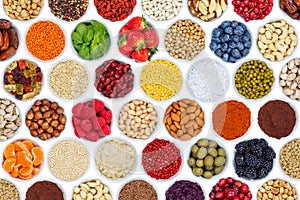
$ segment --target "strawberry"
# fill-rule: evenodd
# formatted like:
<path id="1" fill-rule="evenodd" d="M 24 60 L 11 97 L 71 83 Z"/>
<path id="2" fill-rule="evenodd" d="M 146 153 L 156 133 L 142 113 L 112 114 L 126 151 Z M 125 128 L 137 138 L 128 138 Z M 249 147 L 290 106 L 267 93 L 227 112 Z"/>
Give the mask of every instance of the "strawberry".
<path id="1" fill-rule="evenodd" d="M 91 121 L 87 119 L 86 120 L 82 120 L 80 124 L 81 127 L 83 131 L 87 132 L 91 130 L 92 130 L 93 127 Z"/>
<path id="2" fill-rule="evenodd" d="M 133 51 L 132 55 L 131 55 L 134 60 L 138 62 L 144 62 L 150 59 L 150 52 L 147 48 L 143 48 L 143 49 Z"/>
<path id="3" fill-rule="evenodd" d="M 126 25 L 127 25 L 129 29 L 143 30 L 144 29 L 147 27 L 147 23 L 145 18 L 143 17 L 138 16 L 136 17 L 135 17 L 128 21 Z"/>
<path id="4" fill-rule="evenodd" d="M 127 42 L 127 44 L 133 48 L 137 48 L 137 47 L 141 48 L 145 47 L 144 38 L 144 34 L 140 31 L 137 30 L 133 30 L 128 33 Z"/>
<path id="5" fill-rule="evenodd" d="M 130 57 L 133 50 L 133 48 L 132 47 L 128 45 L 127 40 L 127 35 L 125 35 L 127 34 L 123 35 L 120 39 L 118 43 L 118 47 L 121 54 L 122 52 L 122 54 Z"/>
<path id="6" fill-rule="evenodd" d="M 96 114 L 95 110 L 90 107 L 84 106 L 81 111 L 80 114 L 79 118 L 80 117 L 82 119 L 89 119 L 95 116 L 96 116 Z"/>
<path id="7" fill-rule="evenodd" d="M 72 109 L 72 112 L 74 116 L 79 117 L 80 117 L 80 115 L 81 111 L 84 106 L 82 103 L 80 103 L 76 104 Z"/>
<path id="8" fill-rule="evenodd" d="M 74 131 L 75 135 L 79 138 L 83 138 L 85 136 L 85 132 L 82 130 L 80 126 L 76 126 L 78 127 L 75 127 Z"/>
<path id="9" fill-rule="evenodd" d="M 107 136 L 110 135 L 111 131 L 110 127 L 107 125 L 105 125 L 101 127 L 102 129 L 102 133 L 105 135 L 103 136 Z"/>
<path id="10" fill-rule="evenodd" d="M 153 48 L 157 47 L 158 43 L 159 43 L 159 39 L 157 34 L 153 28 L 148 28 L 143 31 L 144 35 L 145 45 L 148 47 Z"/>
<path id="11" fill-rule="evenodd" d="M 105 106 L 104 105 L 104 104 L 101 100 L 95 99 L 93 101 L 93 106 L 96 112 L 97 113 L 98 113 L 102 110 L 103 110 Z"/>
<path id="12" fill-rule="evenodd" d="M 123 36 L 123 35 L 128 33 L 129 29 L 127 25 L 126 25 L 122 27 L 119 32 L 119 36 Z"/>

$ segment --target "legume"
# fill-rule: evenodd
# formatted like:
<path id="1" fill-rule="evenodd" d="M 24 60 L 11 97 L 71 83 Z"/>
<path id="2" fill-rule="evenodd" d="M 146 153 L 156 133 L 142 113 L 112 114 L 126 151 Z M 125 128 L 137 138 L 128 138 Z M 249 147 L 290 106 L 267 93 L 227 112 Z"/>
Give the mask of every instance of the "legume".
<path id="1" fill-rule="evenodd" d="M 47 99 L 43 99 L 41 100 L 36 100 L 34 104 L 28 112 L 27 112 L 25 125 L 29 128 L 30 132 L 33 137 L 38 137 L 43 140 L 45 140 L 49 139 L 53 137 L 59 137 L 61 133 L 65 128 L 65 125 L 67 120 L 65 115 L 64 114 L 64 109 L 57 104 L 59 103 L 50 101 Z"/>
<path id="2" fill-rule="evenodd" d="M 141 100 L 136 100 L 131 101 L 123 106 L 120 112 L 118 126 L 121 131 L 126 135 L 131 138 L 142 139 L 148 139 L 155 129 L 158 121 L 158 118 L 157 113 L 153 105 L 153 104 L 145 102 Z"/>
<path id="3" fill-rule="evenodd" d="M 26 200 L 48 199 L 62 200 L 64 200 L 64 196 L 62 191 L 58 186 L 58 185 L 52 182 L 48 181 L 40 181 L 35 183 L 27 190 L 26 195 Z"/>
<path id="4" fill-rule="evenodd" d="M 84 174 L 87 169 L 89 162 L 89 158 L 88 153 L 85 147 L 80 143 L 74 140 L 63 140 L 53 146 L 48 155 L 48 166 L 52 174 L 57 178 L 64 181 L 71 181 L 75 180 L 79 178 Z M 64 160 L 62 163 L 62 159 Z"/>
<path id="5" fill-rule="evenodd" d="M 265 62 L 257 60 L 252 60 L 242 64 L 238 69 L 235 75 L 235 86 L 238 92 L 246 98 L 249 99 L 254 99 L 261 98 L 268 94 L 271 90 L 271 88 L 275 79 L 273 75 L 273 71 L 269 68 L 268 67 Z"/>
<path id="6" fill-rule="evenodd" d="M 53 92 L 57 95 L 63 98 L 68 99 L 73 99 L 77 98 L 83 94 L 86 90 L 88 86 L 88 77 L 87 70 L 79 62 L 72 60 L 68 60 L 66 61 L 60 62 L 54 66 L 54 67 L 50 73 L 50 77 L 49 84 Z"/>
<path id="7" fill-rule="evenodd" d="M 221 16 L 227 9 L 228 5 L 227 4 L 227 0 L 188 0 L 188 4 L 190 12 L 196 17 L 199 18 L 204 21 L 210 21 Z"/>
<path id="8" fill-rule="evenodd" d="M 119 200 L 158 200 L 157 192 L 155 190 L 152 185 L 147 182 L 143 180 L 134 180 L 125 184 L 122 188 L 119 194 L 118 199 Z"/>
<path id="9" fill-rule="evenodd" d="M 0 141 L 4 141 L 13 137 L 15 133 L 21 125 L 21 121 L 20 117 L 19 110 L 15 103 L 7 99 L 0 99 Z"/>
<path id="10" fill-rule="evenodd" d="M 294 28 L 290 25 L 284 20 L 277 20 L 279 21 L 274 21 L 266 24 L 262 27 L 259 28 L 258 35 L 257 43 L 261 54 L 267 59 L 271 61 L 276 61 L 280 62 L 281 61 L 287 56 L 291 55 L 293 52 L 298 42 L 297 37 L 295 33 Z"/>
<path id="11" fill-rule="evenodd" d="M 224 149 L 220 146 L 215 141 L 206 139 L 199 139 L 192 147 L 188 161 L 188 165 L 192 168 L 192 173 L 196 176 L 201 176 L 207 179 L 209 179 L 216 175 L 220 174 L 223 170 L 225 166 L 226 160 L 226 153 Z"/>
<path id="12" fill-rule="evenodd" d="M 30 179 L 31 178 L 36 175 L 39 171 L 42 163 L 44 159 L 44 155 L 42 149 L 38 146 L 29 140 L 18 140 L 14 142 L 7 145 L 4 150 L 3 155 L 3 169 L 11 175 L 12 177 L 17 178 L 24 180 Z"/>
<path id="13" fill-rule="evenodd" d="M 263 132 L 269 136 L 278 139 L 289 136 L 293 130 L 296 123 L 296 116 L 295 111 L 289 104 L 289 103 L 279 100 L 272 100 L 263 105 L 260 109 L 258 115 L 258 123 Z"/>
<path id="14" fill-rule="evenodd" d="M 158 21 L 162 21 L 169 20 L 177 16 L 178 15 L 180 10 L 183 5 L 182 0 L 166 0 L 156 1 L 146 0 L 142 0 L 142 7 L 146 14 L 151 18 Z"/>
<path id="15" fill-rule="evenodd" d="M 180 149 L 177 148 L 175 144 L 167 140 L 161 139 L 156 139 L 146 145 L 142 152 L 142 165 L 145 171 L 149 176 L 158 180 L 159 179 L 164 179 L 164 180 L 168 179 L 173 176 L 178 172 L 180 167 L 182 163 L 182 159 L 180 153 Z"/>
<path id="16" fill-rule="evenodd" d="M 283 199 L 292 200 L 296 200 L 298 199 L 297 195 L 296 190 L 293 186 L 291 186 L 289 182 L 279 179 L 273 179 L 264 183 L 259 189 L 257 193 L 257 200 L 276 200 Z"/>
<path id="17" fill-rule="evenodd" d="M 4 75 L 4 89 L 12 94 L 17 98 L 15 99 L 27 101 L 32 99 L 37 95 L 39 94 L 42 87 L 42 83 L 43 75 L 41 69 L 34 63 L 30 61 L 24 60 L 19 60 L 11 63 L 7 68 Z"/>
<path id="18" fill-rule="evenodd" d="M 33 24 L 29 29 L 26 35 L 26 45 L 29 52 L 38 59 L 47 61 L 55 58 L 60 55 L 63 50 L 65 46 L 65 36 L 61 28 L 56 24 L 50 21 L 38 21 Z"/>
<path id="19" fill-rule="evenodd" d="M 132 13 L 134 8 L 136 5 L 136 0 L 128 0 L 122 1 L 116 0 L 110 1 L 112 0 L 95 0 L 94 3 L 94 4 L 96 7 L 98 14 L 104 18 L 113 22 L 117 21 L 121 21 L 125 19 Z"/>
<path id="20" fill-rule="evenodd" d="M 98 148 L 95 160 L 98 169 L 104 176 L 113 180 L 116 180 L 122 178 L 127 177 L 129 174 L 133 169 L 137 161 L 136 151 L 135 150 L 133 146 L 124 141 L 120 139 L 112 139 L 101 143 Z"/>
<path id="21" fill-rule="evenodd" d="M 215 55 L 222 59 L 223 61 L 231 63 L 235 63 L 237 60 L 247 56 L 250 50 L 252 44 L 250 32 L 248 30 L 246 25 L 240 22 L 236 21 L 223 21 L 217 28 L 213 29 L 211 42 L 209 48 L 213 51 Z"/>
<path id="22" fill-rule="evenodd" d="M 300 1 L 298 0 L 291 1 L 285 0 L 280 0 L 279 3 L 279 5 L 281 9 L 282 10 L 289 16 L 293 19 L 299 20 L 300 18 Z"/>
<path id="23" fill-rule="evenodd" d="M 70 1 L 66 0 L 49 0 L 48 2 L 51 12 L 57 17 L 63 20 L 68 21 L 72 21 L 80 19 L 86 12 L 89 2 L 89 0 L 74 0 Z"/>
<path id="24" fill-rule="evenodd" d="M 4 19 L 0 19 L 0 61 L 3 61 L 9 58 L 14 55 L 19 45 L 19 41 L 18 34 L 16 30 L 11 24 L 8 20 Z"/>
<path id="25" fill-rule="evenodd" d="M 172 103 L 166 110 L 164 121 L 166 127 L 168 131 L 174 138 L 178 138 L 183 141 L 189 140 L 200 133 L 201 129 L 204 125 L 204 114 L 200 106 L 195 100 L 186 99 L 182 99 L 180 100 Z"/>
<path id="26" fill-rule="evenodd" d="M 140 76 L 140 84 L 144 92 L 150 97 L 155 100 L 160 101 L 168 99 L 174 96 L 181 89 L 182 83 L 182 76 L 180 71 L 177 66 L 173 63 L 169 61 L 165 60 L 155 60 L 148 63 L 143 69 Z"/>
<path id="27" fill-rule="evenodd" d="M 190 68 L 187 75 L 187 83 L 192 92 L 199 101 L 206 102 L 214 102 L 224 97 L 227 90 L 229 86 L 229 76 L 228 72 L 225 67 L 215 60 L 207 58 L 206 59 L 202 59 L 193 64 Z"/>
<path id="28" fill-rule="evenodd" d="M 119 98 L 124 96 L 132 91 L 134 84 L 134 75 L 131 68 L 130 64 L 126 64 L 112 59 L 112 60 L 105 61 L 105 62 L 96 69 L 96 79 L 94 84 L 98 92 L 99 91 L 100 92 L 105 96 L 109 98 Z"/>
<path id="29" fill-rule="evenodd" d="M 42 0 L 38 0 L 26 1 L 24 0 L 20 1 L 15 1 L 5 0 L 3 1 L 4 9 L 5 13 L 11 18 L 13 19 L 17 19 L 22 21 L 36 18 L 39 14 L 44 4 L 44 1 Z"/>
<path id="30" fill-rule="evenodd" d="M 177 181 L 170 187 L 169 187 L 165 194 L 166 198 L 166 200 L 176 200 L 187 199 L 200 200 L 204 200 L 204 194 L 201 187 L 198 183 L 186 180 L 179 180 L 181 181 Z"/>
<path id="31" fill-rule="evenodd" d="M 205 43 L 204 38 L 205 34 L 202 29 L 201 26 L 196 23 L 195 23 L 190 20 L 179 20 L 168 29 L 165 39 L 165 46 L 170 55 L 171 56 L 177 59 L 184 59 L 191 60 L 199 54 L 205 47 Z"/>
<path id="32" fill-rule="evenodd" d="M 299 139 L 295 139 L 284 145 L 284 146 L 280 151 L 280 160 L 279 160 L 282 170 L 283 168 L 284 173 L 293 178 L 300 179 L 300 166 L 299 159 L 300 149 L 299 147 L 300 141 Z"/>
<path id="33" fill-rule="evenodd" d="M 84 182 L 77 186 L 73 189 L 73 200 L 88 200 L 97 199 L 108 200 L 112 200 L 112 197 L 110 193 L 109 188 L 98 179 L 94 180 L 92 180 Z"/>
<path id="34" fill-rule="evenodd" d="M 19 194 L 18 190 L 14 184 L 6 180 L 2 179 L 0 179 L 0 199 L 3 200 L 8 200 L 6 199 L 13 200 L 20 200 Z"/>
<path id="35" fill-rule="evenodd" d="M 292 59 L 294 60 L 290 60 L 283 68 L 280 75 L 280 85 L 283 89 L 283 93 L 292 99 L 300 100 L 300 88 L 298 84 L 298 83 L 300 80 L 300 59 Z"/>

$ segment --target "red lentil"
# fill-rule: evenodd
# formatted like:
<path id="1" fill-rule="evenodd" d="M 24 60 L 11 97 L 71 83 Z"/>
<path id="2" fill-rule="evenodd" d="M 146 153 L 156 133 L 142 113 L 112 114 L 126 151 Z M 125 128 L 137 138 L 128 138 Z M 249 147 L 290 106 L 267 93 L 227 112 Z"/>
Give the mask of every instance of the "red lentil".
<path id="1" fill-rule="evenodd" d="M 162 139 L 158 139 L 156 138 L 151 142 L 143 149 L 142 156 L 142 165 L 146 173 L 153 178 L 158 179 L 164 179 L 164 180 L 168 179 L 173 176 L 178 172 L 182 162 L 182 157 L 181 159 L 180 151 L 175 145 L 175 144 L 169 141 Z"/>
<path id="2" fill-rule="evenodd" d="M 60 55 L 63 50 L 65 46 L 65 36 L 63 32 L 60 27 L 56 24 L 50 21 L 38 21 L 32 25 L 27 33 L 26 38 L 26 45 L 30 53 L 37 58 L 43 60 L 51 60 Z"/>

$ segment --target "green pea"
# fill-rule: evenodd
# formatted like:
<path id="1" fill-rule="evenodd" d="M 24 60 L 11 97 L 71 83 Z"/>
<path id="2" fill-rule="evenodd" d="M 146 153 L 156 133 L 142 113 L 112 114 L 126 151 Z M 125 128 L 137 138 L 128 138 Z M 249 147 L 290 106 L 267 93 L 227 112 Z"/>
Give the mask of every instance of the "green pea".
<path id="1" fill-rule="evenodd" d="M 208 150 L 208 154 L 214 157 L 217 157 L 218 155 L 218 153 L 216 149 L 212 147 L 211 146 Z"/>
<path id="2" fill-rule="evenodd" d="M 200 139 L 199 141 L 198 139 L 197 145 L 200 147 L 204 147 L 208 146 L 209 142 L 207 139 Z"/>
<path id="3" fill-rule="evenodd" d="M 197 167 L 203 167 L 204 165 L 204 161 L 199 159 L 197 159 L 196 164 Z"/>
<path id="4" fill-rule="evenodd" d="M 197 145 L 193 145 L 191 149 L 192 153 L 198 153 L 196 152 L 200 149 L 199 148 Z"/>
<path id="5" fill-rule="evenodd" d="M 205 147 L 201 147 L 197 152 L 197 158 L 202 159 L 207 155 L 207 149 Z"/>
<path id="6" fill-rule="evenodd" d="M 204 161 L 204 165 L 207 166 L 213 166 L 214 164 L 214 158 L 211 156 L 209 155 L 205 157 Z"/>
<path id="7" fill-rule="evenodd" d="M 194 167 L 192 171 L 195 176 L 202 176 L 203 174 L 203 169 L 201 168 L 195 167 L 195 169 Z"/>
<path id="8" fill-rule="evenodd" d="M 223 148 L 219 148 L 218 151 L 218 156 L 225 157 L 226 157 L 226 153 L 224 149 Z"/>
<path id="9" fill-rule="evenodd" d="M 208 179 L 212 178 L 213 174 L 211 171 L 205 171 L 203 175 L 204 178 Z"/>
<path id="10" fill-rule="evenodd" d="M 188 165 L 192 167 L 194 167 L 196 162 L 195 158 L 189 158 L 188 161 Z"/>
<path id="11" fill-rule="evenodd" d="M 227 160 L 223 157 L 217 157 L 214 161 L 214 165 L 219 167 L 220 166 L 224 165 L 226 161 Z"/>

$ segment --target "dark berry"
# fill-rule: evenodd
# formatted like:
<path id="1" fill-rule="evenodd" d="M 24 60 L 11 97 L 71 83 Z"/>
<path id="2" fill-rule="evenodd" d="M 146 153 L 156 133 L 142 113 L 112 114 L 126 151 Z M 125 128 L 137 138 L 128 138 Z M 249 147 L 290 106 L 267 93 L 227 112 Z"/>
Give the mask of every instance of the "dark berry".
<path id="1" fill-rule="evenodd" d="M 236 153 L 235 158 L 235 164 L 239 166 L 244 166 L 245 164 L 245 159 L 243 155 L 238 153 Z"/>
<path id="2" fill-rule="evenodd" d="M 267 147 L 265 150 L 265 156 L 266 160 L 270 160 L 270 161 L 274 159 L 275 157 L 276 159 L 276 154 L 272 148 L 271 147 Z"/>
<path id="3" fill-rule="evenodd" d="M 268 175 L 269 171 L 264 168 L 260 168 L 262 169 L 258 170 L 257 178 L 260 179 L 264 178 Z"/>
<path id="4" fill-rule="evenodd" d="M 256 145 L 252 146 L 251 146 L 250 150 L 252 154 L 258 157 L 261 157 L 263 154 L 263 150 L 261 146 L 259 145 L 259 141 Z"/>
<path id="5" fill-rule="evenodd" d="M 245 174 L 248 179 L 256 179 L 257 175 L 256 170 L 255 168 L 247 167 L 245 171 L 246 174 Z"/>

